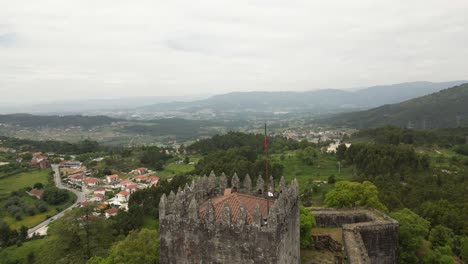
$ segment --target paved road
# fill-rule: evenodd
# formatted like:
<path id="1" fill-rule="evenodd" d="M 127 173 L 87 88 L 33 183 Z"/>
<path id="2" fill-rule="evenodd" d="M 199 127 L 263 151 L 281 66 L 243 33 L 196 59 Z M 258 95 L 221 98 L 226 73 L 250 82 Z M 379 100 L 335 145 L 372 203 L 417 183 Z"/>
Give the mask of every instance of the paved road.
<path id="1" fill-rule="evenodd" d="M 68 211 L 79 204 L 80 203 L 86 200 L 86 195 L 87 189 L 83 186 L 84 191 L 80 191 L 75 189 L 69 188 L 63 185 L 60 176 L 59 168 L 58 165 L 51 165 L 52 168 L 54 172 L 54 179 L 56 187 L 70 191 L 74 193 L 77 197 L 77 199 L 75 203 L 69 207 L 50 218 L 39 224 L 34 227 L 30 228 L 28 231 L 28 236 L 32 236 L 35 232 L 42 234 L 46 232 L 48 224 L 52 221 L 61 217 Z"/>

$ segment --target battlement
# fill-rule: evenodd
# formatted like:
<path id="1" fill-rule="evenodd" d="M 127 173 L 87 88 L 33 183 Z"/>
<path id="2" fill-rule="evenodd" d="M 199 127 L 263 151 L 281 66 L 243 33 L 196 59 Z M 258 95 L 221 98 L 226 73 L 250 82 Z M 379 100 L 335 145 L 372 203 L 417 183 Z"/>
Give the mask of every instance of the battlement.
<path id="1" fill-rule="evenodd" d="M 242 185 L 237 174 L 232 175 L 229 187 L 227 177 L 223 174 L 218 177 L 212 172 L 209 177 L 205 176 L 185 187 L 162 197 L 159 206 L 161 263 L 299 263 L 299 212 L 298 185 L 296 179 L 287 187 L 282 176 L 277 190 L 271 177 L 268 186 L 260 175 L 253 189 L 250 175 L 245 176 Z M 205 251 L 211 252 L 209 254 L 203 253 Z"/>
<path id="2" fill-rule="evenodd" d="M 284 223 L 292 208 L 297 205 L 298 189 L 297 181 L 295 180 L 287 187 L 284 181 L 284 177 L 282 177 L 277 191 L 275 191 L 273 179 L 270 179 L 270 186 L 268 192 L 261 176 L 260 175 L 256 187 L 252 189 L 250 176 L 246 174 L 242 187 L 239 184 L 239 178 L 235 173 L 231 180 L 230 188 L 228 188 L 227 179 L 223 173 L 219 178 L 212 172 L 209 177 L 204 176 L 198 181 L 192 181 L 192 185 L 186 185 L 184 189 L 179 188 L 178 193 L 171 192 L 169 196 L 163 195 L 160 201 L 159 208 L 159 215 L 160 221 L 166 219 L 174 223 L 184 221 L 196 222 L 201 224 L 205 224 L 207 228 L 213 228 L 217 225 L 233 225 L 233 228 L 237 227 L 242 228 L 243 225 L 252 225 L 261 228 L 276 227 L 276 225 Z"/>
<path id="3" fill-rule="evenodd" d="M 348 260 L 348 263 L 355 264 L 374 263 L 391 264 L 398 263 L 398 245 L 399 223 L 395 220 L 375 209 L 346 209 L 324 208 L 311 208 L 317 223 L 317 227 L 341 227 L 343 230 L 343 241 Z"/>

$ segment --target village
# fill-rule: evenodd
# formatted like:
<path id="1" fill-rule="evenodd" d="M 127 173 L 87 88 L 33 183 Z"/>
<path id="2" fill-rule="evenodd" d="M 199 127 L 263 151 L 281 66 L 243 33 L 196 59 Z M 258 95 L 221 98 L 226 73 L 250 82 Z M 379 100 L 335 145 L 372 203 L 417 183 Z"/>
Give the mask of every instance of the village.
<path id="1" fill-rule="evenodd" d="M 138 190 L 157 186 L 160 178 L 156 176 L 156 172 L 144 167 L 137 168 L 129 172 L 122 178 L 117 174 L 106 175 L 102 178 L 93 177 L 92 171 L 87 169 L 80 161 L 72 160 L 63 160 L 59 163 L 55 165 L 50 163 L 48 157 L 39 152 L 32 154 L 31 166 L 37 168 L 44 169 L 52 167 L 56 173 L 59 173 L 61 184 L 56 184 L 58 187 L 63 186 L 67 189 L 74 189 L 84 194 L 84 201 L 78 201 L 77 206 L 82 207 L 89 206 L 93 206 L 95 216 L 104 216 L 108 218 L 117 214 L 119 210 L 128 210 L 128 201 L 133 193 Z M 42 197 L 42 190 L 34 188 L 27 192 L 38 199 Z"/>

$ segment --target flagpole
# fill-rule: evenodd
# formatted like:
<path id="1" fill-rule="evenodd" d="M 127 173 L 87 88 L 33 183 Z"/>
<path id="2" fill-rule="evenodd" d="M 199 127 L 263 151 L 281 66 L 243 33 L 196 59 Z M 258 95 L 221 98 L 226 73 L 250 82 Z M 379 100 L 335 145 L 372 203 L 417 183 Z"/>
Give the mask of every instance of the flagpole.
<path id="1" fill-rule="evenodd" d="M 265 171 L 266 177 L 267 193 L 266 191 L 267 197 L 267 216 L 269 213 L 269 183 L 268 166 L 268 146 L 267 129 L 267 125 L 265 121 L 265 134 L 264 145 L 266 154 L 265 157 Z"/>

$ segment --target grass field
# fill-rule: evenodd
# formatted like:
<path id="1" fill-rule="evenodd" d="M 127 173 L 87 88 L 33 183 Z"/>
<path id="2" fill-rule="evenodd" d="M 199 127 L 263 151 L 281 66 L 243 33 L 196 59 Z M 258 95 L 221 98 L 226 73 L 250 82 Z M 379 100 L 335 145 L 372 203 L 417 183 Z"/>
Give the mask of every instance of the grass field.
<path id="1" fill-rule="evenodd" d="M 338 161 L 335 156 L 335 155 L 323 153 L 318 153 L 317 157 L 314 160 L 312 165 L 308 165 L 303 162 L 296 156 L 295 151 L 289 151 L 283 154 L 276 154 L 271 156 L 271 160 L 284 166 L 283 173 L 287 182 L 291 181 L 295 178 L 298 180 L 300 192 L 301 193 L 308 189 L 313 190 L 312 199 L 311 197 L 312 206 L 323 206 L 325 194 L 334 188 L 334 184 L 329 184 L 318 182 L 319 181 L 327 181 L 330 176 L 335 176 L 335 181 L 346 180 L 351 180 L 353 173 L 353 167 L 342 167 L 339 171 Z M 282 155 L 284 155 L 284 160 L 280 159 Z"/>
<path id="2" fill-rule="evenodd" d="M 5 177 L 0 177 L 0 199 L 4 198 L 10 194 L 11 192 L 16 190 L 21 189 L 28 187 L 32 187 L 35 183 L 40 182 L 45 185 L 48 181 L 48 176 L 51 170 L 47 169 L 48 170 L 34 170 L 17 174 L 11 176 Z"/>
<path id="3" fill-rule="evenodd" d="M 175 160 L 182 160 L 185 158 L 182 156 L 172 161 L 165 166 L 163 171 L 159 172 L 158 171 L 158 176 L 165 178 L 169 178 L 173 177 L 178 174 L 191 172 L 191 171 L 195 169 L 195 165 L 181 164 L 177 164 L 176 165 Z M 189 158 L 190 162 L 194 162 L 195 164 L 199 161 L 201 157 L 192 155 Z"/>
<path id="4" fill-rule="evenodd" d="M 47 212 L 40 213 L 36 211 L 36 214 L 32 216 L 29 216 L 25 214 L 23 216 L 23 220 L 17 221 L 10 215 L 6 212 L 0 213 L 0 217 L 2 217 L 5 222 L 9 224 L 11 229 L 19 229 L 23 225 L 30 228 L 38 224 L 47 219 L 47 216 L 52 216 L 58 213 L 57 208 L 61 209 L 61 210 L 65 209 L 71 205 L 76 200 L 76 196 L 73 192 L 69 192 L 70 197 L 68 201 L 60 205 L 47 205 Z M 28 205 L 32 205 L 36 200 L 36 198 L 29 196 L 23 196 L 21 199 Z"/>
<path id="5" fill-rule="evenodd" d="M 33 263 L 35 262 L 27 262 L 28 255 L 32 254 L 36 254 L 42 246 L 48 243 L 48 238 L 43 238 L 25 242 L 20 246 L 12 246 L 7 248 L 0 251 L 0 263 Z M 15 260 L 20 262 L 14 262 Z"/>
<path id="6" fill-rule="evenodd" d="M 349 180 L 352 176 L 352 168 L 341 168 L 340 172 L 338 162 L 335 156 L 330 154 L 319 153 L 317 157 L 314 160 L 313 165 L 308 165 L 304 163 L 296 157 L 295 152 L 291 151 L 284 154 L 284 160 L 280 159 L 281 154 L 272 155 L 272 159 L 276 162 L 282 164 L 284 167 L 284 175 L 287 180 L 297 179 L 300 185 L 301 190 L 307 186 L 307 184 L 313 181 L 327 181 L 329 176 L 334 175 L 337 181 L 340 180 Z"/>

